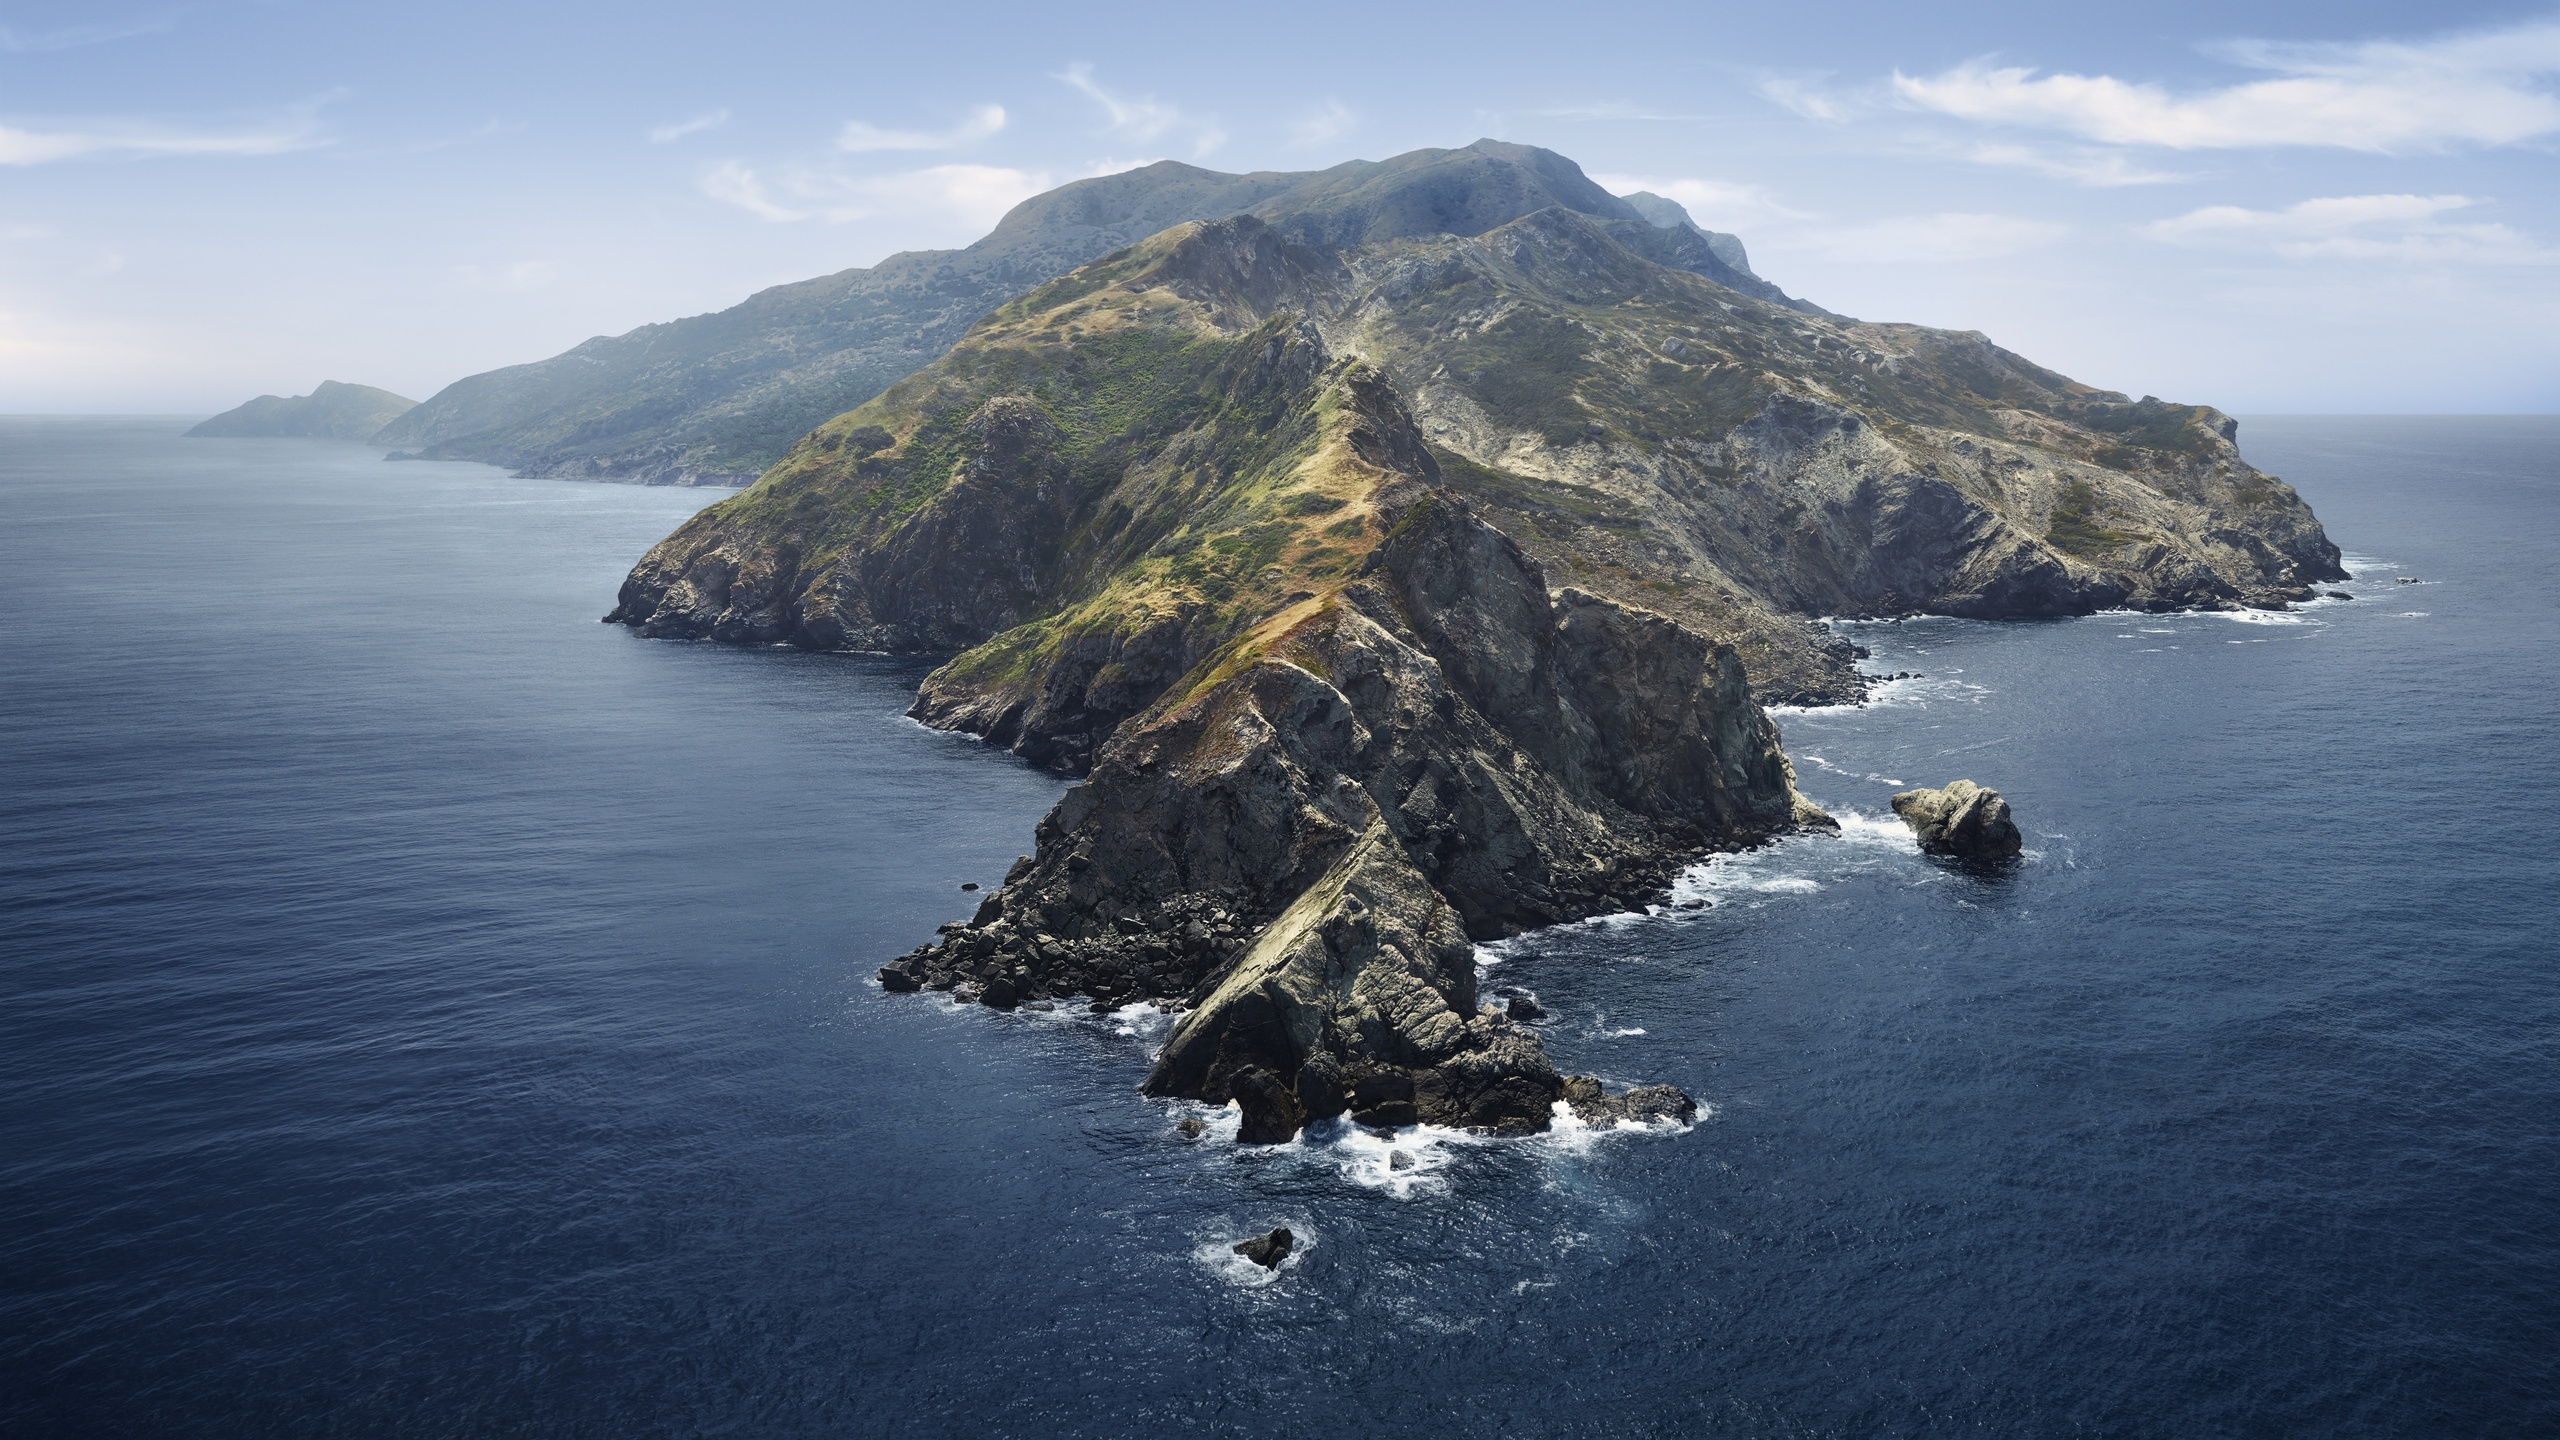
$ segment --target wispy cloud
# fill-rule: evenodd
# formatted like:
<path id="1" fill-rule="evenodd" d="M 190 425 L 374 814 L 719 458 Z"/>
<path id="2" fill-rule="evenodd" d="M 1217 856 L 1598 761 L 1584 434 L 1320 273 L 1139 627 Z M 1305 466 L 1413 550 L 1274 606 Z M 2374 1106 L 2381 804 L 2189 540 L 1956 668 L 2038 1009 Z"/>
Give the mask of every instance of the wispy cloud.
<path id="1" fill-rule="evenodd" d="M 836 140 L 837 148 L 849 152 L 926 151 L 956 148 L 994 135 L 1005 129 L 1007 113 L 1000 105 L 989 104 L 978 107 L 960 124 L 944 131 L 918 131 L 885 129 L 860 121 L 847 121 Z"/>
<path id="2" fill-rule="evenodd" d="M 661 125 L 648 130 L 646 137 L 650 143 L 664 145 L 689 136 L 714 130 L 726 125 L 732 117 L 727 109 L 723 108 L 701 113 L 684 120 Z"/>
<path id="3" fill-rule="evenodd" d="M 2105 144 L 2190 150 L 2305 146 L 2387 153 L 2433 150 L 2455 145 L 2508 145 L 2560 132 L 2560 100 L 2550 83 L 2560 72 L 2560 22 L 2543 22 L 2424 41 L 2313 45 L 2246 42 L 2220 47 L 2223 56 L 2275 77 L 2187 93 L 2103 75 L 2039 74 L 2030 68 L 1971 62 L 1932 76 L 1892 75 L 1893 93 L 1909 107 L 1975 122 L 2051 131 Z"/>
<path id="4" fill-rule="evenodd" d="M 2193 176 L 2143 167 L 2121 152 L 2090 148 L 2044 149 L 2022 145 L 1985 143 L 1968 147 L 1962 152 L 1965 158 L 1979 164 L 2026 170 L 2085 186 L 2106 188 L 2183 182 Z"/>
<path id="5" fill-rule="evenodd" d="M 1323 107 L 1315 113 L 1296 122 L 1291 126 L 1290 143 L 1295 148 L 1311 148 L 1331 143 L 1349 133 L 1358 125 L 1358 115 L 1336 98 L 1328 97 Z"/>
<path id="6" fill-rule="evenodd" d="M 1763 220 L 1812 218 L 1805 212 L 1783 204 L 1762 186 L 1711 179 L 1595 173 L 1588 177 L 1614 195 L 1648 191 L 1679 202 L 1702 227 L 1713 228 L 1737 228 Z"/>
<path id="7" fill-rule="evenodd" d="M 1807 119 L 1830 122 L 1848 120 L 1857 107 L 1827 91 L 1823 86 L 1824 76 L 1770 76 L 1762 79 L 1757 87 L 1763 96 L 1779 106 Z"/>
<path id="8" fill-rule="evenodd" d="M 1790 246 L 1840 262 L 1885 264 L 1952 263 L 1995 259 L 2042 247 L 2069 233 L 2069 227 L 2056 222 L 1994 213 L 1946 212 L 1893 218 L 1841 229 L 1808 231 L 1792 241 Z"/>
<path id="9" fill-rule="evenodd" d="M 1049 176 L 1005 167 L 952 163 L 885 175 L 852 175 L 826 168 L 788 167 L 766 174 L 732 159 L 705 170 L 699 183 L 704 194 L 777 224 L 813 220 L 837 223 L 884 218 L 917 218 L 990 226 L 1020 201 L 1049 187 Z"/>
<path id="10" fill-rule="evenodd" d="M 807 218 L 806 213 L 778 203 L 772 196 L 764 179 L 755 171 L 735 160 L 721 161 L 704 172 L 699 182 L 702 192 L 709 197 L 736 206 L 770 222 L 790 222 Z"/>
<path id="11" fill-rule="evenodd" d="M 318 118 L 319 108 L 340 96 L 332 93 L 260 119 L 222 124 L 196 124 L 123 117 L 99 117 L 18 125 L 0 124 L 0 165 L 27 166 L 88 158 L 196 156 L 265 156 L 312 148 L 327 143 Z"/>
<path id="12" fill-rule="evenodd" d="M 164 16 L 68 27 L 49 31 L 33 32 L 0 25 L 0 53 L 49 53 L 164 32 L 172 28 L 173 20 Z"/>
<path id="13" fill-rule="evenodd" d="M 2480 203 L 2464 195 L 2377 194 L 2310 199 L 2279 210 L 2255 210 L 2234 206 L 2205 207 L 2143 227 L 2152 239 L 2189 246 L 2270 253 L 2291 260 L 2366 260 L 2508 265 L 2560 263 L 2560 250 L 2539 245 L 2502 223 L 2453 221 L 2442 218 Z"/>
<path id="14" fill-rule="evenodd" d="M 1070 64 L 1056 77 L 1101 106 L 1107 119 L 1106 132 L 1132 140 L 1147 141 L 1177 130 L 1190 132 L 1194 158 L 1211 153 L 1225 143 L 1228 135 L 1211 121 L 1188 115 L 1177 106 L 1148 96 L 1138 97 L 1111 92 L 1094 79 L 1091 63 L 1078 61 Z"/>

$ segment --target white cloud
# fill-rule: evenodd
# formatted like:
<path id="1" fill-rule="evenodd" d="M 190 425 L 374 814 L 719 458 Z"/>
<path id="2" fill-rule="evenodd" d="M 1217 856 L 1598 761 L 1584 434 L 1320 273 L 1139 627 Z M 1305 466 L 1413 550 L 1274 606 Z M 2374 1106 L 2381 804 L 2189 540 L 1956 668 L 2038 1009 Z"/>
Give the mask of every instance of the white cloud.
<path id="1" fill-rule="evenodd" d="M 1976 163 L 2022 169 L 2092 187 L 2119 187 L 2183 182 L 2192 176 L 2140 167 L 2120 152 L 2081 148 L 2061 151 L 2043 150 L 2021 145 L 1981 144 L 1964 151 L 1965 157 Z"/>
<path id="2" fill-rule="evenodd" d="M 1300 148 L 1310 148 L 1330 143 L 1351 132 L 1358 125 L 1358 116 L 1338 99 L 1328 97 L 1322 109 L 1292 125 L 1290 144 Z"/>
<path id="3" fill-rule="evenodd" d="M 990 227 L 1020 201 L 1050 187 L 1048 175 L 1004 167 L 969 164 L 950 164 L 885 175 L 851 175 L 832 169 L 793 167 L 766 176 L 732 159 L 705 171 L 699 183 L 704 194 L 777 224 L 812 219 L 836 223 L 882 218 L 934 219 Z"/>
<path id="4" fill-rule="evenodd" d="M 1103 108 L 1107 121 L 1105 132 L 1143 142 L 1179 129 L 1188 130 L 1193 134 L 1192 152 L 1195 159 L 1207 155 L 1224 145 L 1229 136 L 1211 121 L 1185 114 L 1179 107 L 1148 97 L 1130 97 L 1107 90 L 1093 78 L 1093 65 L 1080 61 L 1069 64 L 1056 78 L 1081 92 Z"/>
<path id="5" fill-rule="evenodd" d="M 1595 172 L 1588 177 L 1611 193 L 1622 195 L 1645 190 L 1679 202 L 1702 228 L 1729 229 L 1767 219 L 1805 219 L 1811 216 L 1781 203 L 1762 186 L 1710 179 L 1648 176 Z"/>
<path id="6" fill-rule="evenodd" d="M 1891 264 L 1968 262 L 1999 258 L 2047 245 L 2068 233 L 2069 227 L 2059 223 L 1999 214 L 1946 212 L 1893 218 L 1843 229 L 1808 232 L 1790 246 L 1841 262 Z"/>
<path id="7" fill-rule="evenodd" d="M 1110 131 L 1138 139 L 1151 139 L 1181 123 L 1183 117 L 1178 107 L 1157 102 L 1152 98 L 1124 98 L 1105 89 L 1092 78 L 1093 66 L 1087 62 L 1073 62 L 1057 77 L 1103 107 Z"/>
<path id="8" fill-rule="evenodd" d="M 1804 118 L 1832 122 L 1848 119 L 1851 107 L 1820 90 L 1820 77 L 1793 77 L 1775 76 L 1762 79 L 1758 87 L 1765 98 Z"/>
<path id="9" fill-rule="evenodd" d="M 2491 222 L 2452 222 L 2439 218 L 2479 203 L 2463 195 L 2378 194 L 2310 199 L 2280 210 L 2262 211 L 2233 206 L 2208 206 L 2143 227 L 2146 235 L 2166 242 L 2197 247 L 2264 251 L 2293 260 L 2341 259 L 2482 264 L 2543 264 L 2560 262 L 2560 251 L 2540 246 L 2505 225 Z"/>
<path id="10" fill-rule="evenodd" d="M 701 113 L 682 121 L 657 126 L 647 132 L 647 138 L 651 144 L 667 144 L 688 136 L 713 130 L 726 125 L 731 117 L 730 112 L 724 108 Z"/>
<path id="11" fill-rule="evenodd" d="M 2242 44 L 2223 47 L 2224 55 L 2277 77 L 2187 94 L 2103 75 L 2050 74 L 1974 61 L 1931 77 L 1892 75 L 1893 90 L 1906 105 L 1971 121 L 2055 131 L 2106 144 L 2192 149 L 2310 146 L 2388 153 L 2436 149 L 2455 144 L 2506 145 L 2560 132 L 2560 100 L 2550 82 L 2560 71 L 2560 22 L 2544 21 L 2503 30 L 2424 41 L 2325 45 Z"/>
<path id="12" fill-rule="evenodd" d="M 721 162 L 704 172 L 699 182 L 702 192 L 711 198 L 737 206 L 769 222 L 783 223 L 807 218 L 804 213 L 787 208 L 772 199 L 762 177 L 736 160 Z"/>
<path id="13" fill-rule="evenodd" d="M 145 120 L 96 118 L 71 123 L 63 128 L 27 128 L 0 124 L 0 165 L 25 166 L 96 157 L 265 156 L 312 148 L 326 142 L 317 121 L 317 107 L 331 96 L 296 107 L 278 116 L 252 124 L 195 128 Z"/>
<path id="14" fill-rule="evenodd" d="M 946 131 L 907 131 L 878 128 L 862 121 L 847 121 L 836 141 L 837 148 L 850 152 L 950 150 L 1000 133 L 1007 123 L 1007 112 L 999 105 L 989 104 L 977 108 L 960 124 Z"/>

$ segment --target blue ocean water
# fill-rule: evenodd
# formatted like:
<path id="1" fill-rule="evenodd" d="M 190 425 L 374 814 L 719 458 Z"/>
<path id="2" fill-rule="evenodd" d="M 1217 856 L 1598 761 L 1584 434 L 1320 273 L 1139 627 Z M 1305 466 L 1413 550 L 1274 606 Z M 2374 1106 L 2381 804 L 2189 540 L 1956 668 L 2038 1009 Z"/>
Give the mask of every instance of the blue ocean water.
<path id="1" fill-rule="evenodd" d="M 2560 1429 L 2560 983 L 2553 940 L 2560 419 L 2248 419 L 2243 449 L 2302 489 L 2352 558 L 2354 599 L 2293 614 L 1854 626 L 1879 671 L 1920 670 L 1866 708 L 1781 716 L 1805 786 L 1847 829 L 1709 866 L 1682 884 L 1713 907 L 1608 919 L 1495 946 L 1491 976 L 1538 994 L 1557 1061 L 1618 1080 L 1676 1081 L 1708 1106 L 1692 1129 L 1493 1142 L 1409 1136 L 1410 1170 L 1357 1133 L 1261 1151 L 1187 1139 L 1135 1088 L 1160 1019 L 994 1013 L 880 992 L 866 977 L 999 877 L 1062 782 L 900 719 L 918 664 L 645 641 L 596 623 L 627 564 L 707 495 L 533 480 L 318 441 L 188 441 L 158 420 L 0 420 L 0 1133 L 0 1432 L 11 1436 L 642 1435 L 2511 1435 Z M 1883 817 L 1892 789 L 1961 776 L 2003 789 L 2030 835 L 2029 864 L 1989 880 L 1924 861 Z M 1304 1245 L 1275 1276 L 1240 1264 L 1225 1243 L 1282 1222 Z"/>

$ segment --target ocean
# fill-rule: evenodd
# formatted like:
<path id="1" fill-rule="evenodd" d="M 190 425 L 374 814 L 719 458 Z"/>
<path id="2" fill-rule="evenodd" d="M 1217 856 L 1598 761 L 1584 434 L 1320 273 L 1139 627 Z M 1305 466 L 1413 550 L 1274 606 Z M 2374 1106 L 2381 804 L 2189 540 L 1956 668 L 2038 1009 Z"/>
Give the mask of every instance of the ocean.
<path id="1" fill-rule="evenodd" d="M 2559 418 L 2244 418 L 2243 451 L 2302 490 L 2349 556 L 2351 599 L 2275 614 L 1843 625 L 1896 680 L 1865 707 L 1779 714 L 1803 787 L 1845 825 L 1692 871 L 1673 906 L 1520 937 L 1485 949 L 1489 984 L 1534 991 L 1561 1068 L 1686 1087 L 1705 1109 L 1686 1130 L 1406 1136 L 1409 1170 L 1356 1130 L 1259 1150 L 1177 1132 L 1187 1108 L 1136 1095 L 1161 1016 L 1000 1013 L 878 990 L 871 969 L 973 909 L 1066 782 L 901 717 L 925 663 L 642 640 L 598 622 L 631 560 L 714 494 L 530 479 L 326 441 L 184 440 L 180 419 L 0 419 L 0 1139 L 0 1432 L 10 1436 L 2217 1436 L 2502 1436 L 2560 1432 L 2560 873 L 2543 838 L 2560 810 Z M 2028 837 L 2026 864 L 1983 878 L 1920 857 L 1886 808 L 1893 790 L 1962 776 L 2006 793 Z M 1270 1274 L 1225 1247 L 1279 1223 L 1302 1248 Z"/>

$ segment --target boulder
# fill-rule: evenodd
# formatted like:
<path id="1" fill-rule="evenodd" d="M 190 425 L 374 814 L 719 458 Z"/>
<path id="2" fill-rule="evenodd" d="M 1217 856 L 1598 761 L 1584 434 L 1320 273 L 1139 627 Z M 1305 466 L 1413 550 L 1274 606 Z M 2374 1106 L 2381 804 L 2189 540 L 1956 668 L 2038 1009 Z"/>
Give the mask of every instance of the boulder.
<path id="1" fill-rule="evenodd" d="M 1231 1096 L 1244 1112 L 1237 1142 L 1247 1144 L 1283 1144 L 1294 1138 L 1304 1122 L 1304 1114 L 1291 1090 L 1265 1069 L 1248 1067 L 1236 1072 L 1228 1082 Z"/>
<path id="2" fill-rule="evenodd" d="M 1961 778 L 1940 789 L 1916 789 L 1895 794 L 1891 802 L 1894 812 L 1910 826 L 1924 852 L 1977 861 L 2004 861 L 2016 858 L 2022 850 L 2022 838 L 2006 802 L 1998 793 Z"/>
<path id="3" fill-rule="evenodd" d="M 1587 1076 L 1569 1076 L 1562 1081 L 1562 1095 L 1578 1117 L 1588 1124 L 1605 1125 L 1625 1120 L 1648 1124 L 1667 1121 L 1684 1123 L 1695 1119 L 1697 1107 L 1693 1099 L 1675 1086 L 1664 1084 L 1637 1086 L 1615 1095 L 1608 1094 L 1598 1079 Z"/>
<path id="4" fill-rule="evenodd" d="M 1294 1249 L 1294 1235 L 1287 1227 L 1276 1227 L 1266 1234 L 1235 1243 L 1232 1247 L 1233 1252 L 1244 1256 L 1256 1264 L 1267 1269 L 1276 1268 Z"/>

